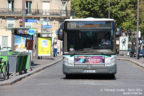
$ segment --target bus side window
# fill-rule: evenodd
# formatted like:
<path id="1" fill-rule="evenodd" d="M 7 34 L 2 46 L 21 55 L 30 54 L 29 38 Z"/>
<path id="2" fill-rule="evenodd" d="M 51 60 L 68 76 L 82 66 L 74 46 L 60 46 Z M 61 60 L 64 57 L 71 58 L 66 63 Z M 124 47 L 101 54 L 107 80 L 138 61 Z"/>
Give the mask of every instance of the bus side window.
<path id="1" fill-rule="evenodd" d="M 63 40 L 64 28 L 64 24 L 63 22 L 60 26 L 60 28 L 58 30 L 58 38 L 59 40 Z"/>

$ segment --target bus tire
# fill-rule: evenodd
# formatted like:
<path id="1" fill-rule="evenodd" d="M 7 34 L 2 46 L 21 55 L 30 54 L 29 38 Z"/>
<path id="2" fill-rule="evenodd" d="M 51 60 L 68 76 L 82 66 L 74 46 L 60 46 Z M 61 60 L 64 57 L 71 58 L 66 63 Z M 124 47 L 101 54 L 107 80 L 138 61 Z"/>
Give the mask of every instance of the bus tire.
<path id="1" fill-rule="evenodd" d="M 65 77 L 67 79 L 71 78 L 73 76 L 69 74 L 66 74 Z"/>
<path id="2" fill-rule="evenodd" d="M 109 75 L 110 79 L 115 79 L 115 74 L 111 74 Z"/>

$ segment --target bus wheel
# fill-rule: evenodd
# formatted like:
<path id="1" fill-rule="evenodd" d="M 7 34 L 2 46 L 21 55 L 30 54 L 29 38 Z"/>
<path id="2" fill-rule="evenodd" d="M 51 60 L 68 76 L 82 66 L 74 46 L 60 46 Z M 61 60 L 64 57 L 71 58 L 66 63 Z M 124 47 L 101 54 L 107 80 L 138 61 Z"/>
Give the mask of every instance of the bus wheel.
<path id="1" fill-rule="evenodd" d="M 73 76 L 69 74 L 66 74 L 65 77 L 67 79 L 71 78 Z"/>
<path id="2" fill-rule="evenodd" d="M 111 74 L 109 75 L 110 79 L 115 79 L 115 74 Z"/>

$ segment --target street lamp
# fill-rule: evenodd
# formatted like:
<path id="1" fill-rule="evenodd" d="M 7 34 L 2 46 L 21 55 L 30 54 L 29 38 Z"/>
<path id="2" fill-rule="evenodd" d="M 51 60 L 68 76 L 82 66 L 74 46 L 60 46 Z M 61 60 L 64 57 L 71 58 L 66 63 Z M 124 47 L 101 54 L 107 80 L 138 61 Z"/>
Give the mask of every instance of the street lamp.
<path id="1" fill-rule="evenodd" d="M 139 0 L 137 0 L 137 21 L 136 34 L 136 58 L 139 59 L 139 42 L 138 38 L 139 32 Z"/>

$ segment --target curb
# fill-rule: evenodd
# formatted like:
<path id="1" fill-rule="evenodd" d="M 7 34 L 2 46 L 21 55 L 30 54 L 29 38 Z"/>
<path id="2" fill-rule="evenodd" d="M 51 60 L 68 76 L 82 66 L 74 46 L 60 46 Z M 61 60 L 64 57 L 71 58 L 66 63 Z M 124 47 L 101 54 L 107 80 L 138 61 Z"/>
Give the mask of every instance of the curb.
<path id="1" fill-rule="evenodd" d="M 23 75 L 16 76 L 16 78 L 12 78 L 4 81 L 0 81 L 0 86 L 11 85 L 27 77 L 39 72 L 57 63 L 61 61 L 62 59 L 62 57 L 61 57 L 56 60 L 51 62 L 51 63 L 41 66 L 38 67 L 34 69 L 26 74 L 21 74 Z"/>
<path id="2" fill-rule="evenodd" d="M 122 60 L 129 61 L 135 64 L 140 67 L 144 68 L 144 64 L 142 64 L 139 62 L 135 61 L 131 59 L 121 58 L 117 58 L 117 60 Z"/>

